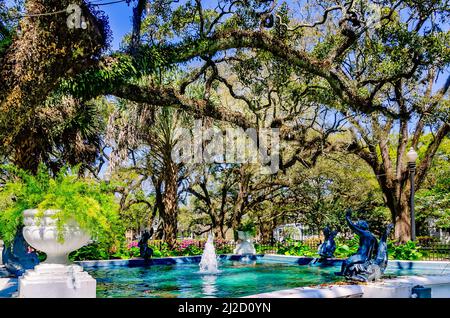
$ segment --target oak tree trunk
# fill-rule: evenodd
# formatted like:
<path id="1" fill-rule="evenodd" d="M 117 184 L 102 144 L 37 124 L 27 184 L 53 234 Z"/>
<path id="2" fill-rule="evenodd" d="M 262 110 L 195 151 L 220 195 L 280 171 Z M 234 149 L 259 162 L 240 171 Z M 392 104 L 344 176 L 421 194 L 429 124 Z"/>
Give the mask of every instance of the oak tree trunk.
<path id="1" fill-rule="evenodd" d="M 385 202 L 391 213 L 392 219 L 394 223 L 395 227 L 394 234 L 396 242 L 397 241 L 404 243 L 411 239 L 410 204 L 409 182 L 406 182 L 400 189 L 400 198 L 396 195 L 394 190 L 387 189 L 386 187 L 382 187 L 384 196 Z"/>
<path id="2" fill-rule="evenodd" d="M 214 237 L 217 239 L 224 240 L 225 238 L 225 233 L 224 228 L 219 225 L 216 225 L 213 229 Z"/>
<path id="3" fill-rule="evenodd" d="M 411 219 L 409 203 L 409 196 L 403 191 L 399 200 L 395 217 L 394 221 L 395 227 L 395 239 L 400 242 L 404 243 L 411 240 Z"/>

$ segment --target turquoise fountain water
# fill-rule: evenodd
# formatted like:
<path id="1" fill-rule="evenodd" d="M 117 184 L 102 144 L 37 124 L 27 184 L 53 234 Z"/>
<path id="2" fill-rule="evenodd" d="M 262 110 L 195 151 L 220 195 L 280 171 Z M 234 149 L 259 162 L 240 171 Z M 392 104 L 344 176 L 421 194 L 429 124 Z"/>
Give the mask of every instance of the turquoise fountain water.
<path id="1" fill-rule="evenodd" d="M 339 270 L 339 266 L 324 267 L 281 263 L 260 259 L 249 264 L 238 261 L 225 260 L 220 262 L 220 273 L 216 275 L 207 275 L 199 273 L 199 263 L 166 265 L 154 265 L 146 267 L 129 267 L 123 266 L 85 269 L 97 280 L 97 297 L 101 298 L 108 297 L 162 297 L 168 298 L 183 297 L 241 297 L 259 293 L 267 292 L 298 287 L 319 285 L 325 283 L 330 284 L 337 281 L 341 281 L 344 279 L 333 274 Z M 427 269 L 417 270 L 388 268 L 384 274 L 391 275 L 420 275 L 441 274 L 442 269 L 437 270 Z"/>
<path id="2" fill-rule="evenodd" d="M 240 297 L 253 294 L 290 288 L 313 285 L 341 280 L 333 274 L 338 268 L 324 268 L 274 263 L 269 263 L 262 261 L 258 261 L 249 264 L 238 261 L 227 261 L 220 261 L 220 273 L 213 275 L 199 273 L 199 264 L 154 265 L 147 267 L 137 267 L 131 268 L 127 267 L 103 268 L 88 270 L 90 274 L 97 279 L 97 297 L 101 298 L 108 297 L 163 297 L 168 298 L 183 297 Z"/>
<path id="3" fill-rule="evenodd" d="M 132 261 L 129 265 L 85 268 L 97 281 L 97 297 L 139 297 L 166 298 L 225 297 L 229 298 L 247 296 L 255 294 L 307 286 L 328 285 L 345 279 L 333 273 L 340 270 L 340 262 L 331 262 L 327 264 L 311 263 L 311 258 L 292 257 L 277 255 L 250 255 L 246 253 L 239 255 L 222 255 L 219 262 L 214 245 L 213 236 L 209 235 L 202 256 L 190 258 L 173 258 L 154 260 L 151 265 L 141 266 Z M 440 266 L 431 266 L 432 264 L 418 262 L 414 263 L 392 261 L 385 272 L 385 276 L 424 275 L 442 275 L 447 269 Z"/>

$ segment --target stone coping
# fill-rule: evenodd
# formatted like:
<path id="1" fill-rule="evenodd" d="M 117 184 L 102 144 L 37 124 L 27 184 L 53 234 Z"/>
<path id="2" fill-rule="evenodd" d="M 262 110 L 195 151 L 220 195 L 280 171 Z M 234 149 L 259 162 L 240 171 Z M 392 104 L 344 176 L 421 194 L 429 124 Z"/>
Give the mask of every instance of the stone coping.
<path id="1" fill-rule="evenodd" d="M 383 279 L 377 282 L 360 284 L 336 285 L 302 287 L 257 294 L 244 297 L 242 298 L 412 298 L 412 288 L 417 285 L 431 288 L 431 298 L 450 298 L 450 274 L 447 275 L 442 275 L 404 276 L 391 279 Z"/>
<path id="2" fill-rule="evenodd" d="M 121 266 L 130 267 L 142 267 L 154 265 L 163 265 L 186 264 L 194 264 L 199 263 L 201 259 L 201 255 L 196 256 L 180 256 L 157 258 L 152 258 L 147 261 L 141 258 L 135 258 L 123 260 L 124 259 L 110 260 L 100 260 L 84 261 L 80 261 L 74 262 L 84 268 L 111 267 Z M 232 260 L 241 260 L 245 255 L 226 254 L 222 254 L 217 256 L 221 259 Z M 262 254 L 258 254 L 256 255 L 249 255 L 251 260 L 257 260 L 255 259 L 265 256 Z"/>
<path id="3" fill-rule="evenodd" d="M 0 298 L 9 298 L 17 296 L 18 284 L 18 279 L 16 278 L 0 278 Z"/>
<path id="4" fill-rule="evenodd" d="M 332 286 L 320 287 L 302 287 L 289 289 L 257 294 L 244 297 L 242 298 L 359 298 L 363 297 L 364 292 L 360 285 L 350 285 L 342 286 L 330 285 Z"/>
<path id="5" fill-rule="evenodd" d="M 450 261 L 420 261 L 400 260 L 389 260 L 388 263 L 388 268 L 407 269 L 435 269 L 445 271 L 446 273 L 450 273 Z"/>
<path id="6" fill-rule="evenodd" d="M 195 256 L 179 256 L 156 258 L 152 258 L 147 262 L 141 258 L 124 259 L 104 260 L 75 261 L 75 263 L 86 268 L 105 267 L 111 266 L 112 267 L 119 266 L 134 267 L 154 265 L 192 264 L 200 262 L 201 255 Z M 299 265 L 308 265 L 315 259 L 311 257 L 288 256 L 275 254 L 257 254 L 255 255 L 248 255 L 252 260 L 261 259 L 268 262 L 275 262 L 277 263 L 282 262 L 287 264 L 291 263 Z M 246 255 L 226 254 L 217 255 L 220 259 L 233 260 L 240 260 Z M 342 263 L 342 259 L 330 259 L 323 262 L 317 262 L 318 265 L 331 266 L 339 265 Z"/>
<path id="7" fill-rule="evenodd" d="M 410 298 L 412 293 L 412 288 L 417 285 L 421 285 L 427 287 L 431 287 L 432 294 L 432 298 L 450 298 L 450 262 L 444 261 L 421 261 L 399 260 L 390 260 L 388 263 L 388 268 L 393 269 L 430 269 L 441 270 L 441 275 L 425 275 L 403 276 L 387 279 L 372 283 L 340 285 L 316 286 L 302 287 L 271 292 L 251 295 L 244 298 Z M 308 264 L 313 259 L 303 257 L 272 254 L 266 254 L 264 257 L 265 261 L 284 261 L 295 264 Z M 341 264 L 343 259 L 331 259 L 331 266 Z"/>
<path id="8" fill-rule="evenodd" d="M 294 256 L 274 254 L 265 254 L 261 257 L 267 262 L 280 262 L 292 264 L 303 265 L 307 265 L 330 266 L 340 266 L 344 259 L 333 258 L 331 259 L 321 260 L 317 258 L 309 257 Z"/>

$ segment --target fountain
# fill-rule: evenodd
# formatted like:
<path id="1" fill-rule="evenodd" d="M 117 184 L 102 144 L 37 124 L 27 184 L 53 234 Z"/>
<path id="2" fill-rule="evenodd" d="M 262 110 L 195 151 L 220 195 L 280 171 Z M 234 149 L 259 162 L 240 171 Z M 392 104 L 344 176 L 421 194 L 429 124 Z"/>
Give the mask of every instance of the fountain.
<path id="1" fill-rule="evenodd" d="M 208 239 L 205 245 L 201 260 L 199 264 L 201 274 L 202 273 L 211 274 L 215 274 L 219 272 L 218 269 L 218 263 L 213 240 L 213 236 L 210 232 Z"/>
<path id="2" fill-rule="evenodd" d="M 142 257 L 147 264 L 149 260 L 153 255 L 153 249 L 148 246 L 148 240 L 152 237 L 153 233 L 153 228 L 151 228 L 150 232 L 146 230 L 143 233 L 138 243 L 138 246 L 140 250 L 140 257 Z"/>
<path id="3" fill-rule="evenodd" d="M 34 252 L 29 253 L 28 249 L 28 245 L 25 240 L 23 234 L 22 229 L 17 231 L 11 246 L 7 246 L 3 249 L 1 258 L 5 267 L 8 272 L 16 276 L 20 276 L 25 273 L 25 271 L 29 269 L 33 269 L 39 262 L 38 255 Z"/>

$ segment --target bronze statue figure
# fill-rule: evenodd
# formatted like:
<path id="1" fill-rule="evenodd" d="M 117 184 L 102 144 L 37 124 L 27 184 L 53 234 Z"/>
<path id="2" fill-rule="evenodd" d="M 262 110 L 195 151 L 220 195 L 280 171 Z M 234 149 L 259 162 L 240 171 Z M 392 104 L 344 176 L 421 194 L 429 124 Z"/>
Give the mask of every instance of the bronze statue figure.
<path id="1" fill-rule="evenodd" d="M 37 255 L 35 251 L 29 252 L 28 249 L 28 245 L 23 236 L 22 228 L 19 228 L 13 241 L 10 246 L 5 246 L 2 253 L 3 264 L 8 272 L 16 276 L 20 276 L 25 273 L 25 270 L 32 269 L 39 264 L 39 260 Z"/>
<path id="2" fill-rule="evenodd" d="M 343 262 L 340 272 L 335 275 L 344 276 L 348 279 L 365 282 L 379 279 L 384 272 L 388 261 L 386 240 L 393 226 L 391 223 L 386 230 L 379 243 L 373 234 L 369 231 L 369 227 L 366 221 L 361 220 L 354 223 L 351 220 L 351 210 L 348 208 L 346 215 L 346 219 L 349 226 L 359 237 L 359 247 L 356 253 Z"/>
<path id="3" fill-rule="evenodd" d="M 383 235 L 380 240 L 378 247 L 377 255 L 374 262 L 378 265 L 379 265 L 382 273 L 383 273 L 387 266 L 388 260 L 388 258 L 387 239 L 390 233 L 394 226 L 391 222 L 387 227 L 384 234 Z"/>
<path id="4" fill-rule="evenodd" d="M 337 234 L 337 231 L 331 231 L 331 229 L 327 225 L 323 230 L 324 238 L 324 242 L 319 246 L 318 253 L 321 259 L 333 258 L 334 257 L 334 253 L 336 249 L 336 244 L 334 240 Z"/>
<path id="5" fill-rule="evenodd" d="M 144 258 L 145 261 L 147 261 L 152 257 L 153 253 L 153 249 L 148 246 L 148 241 L 151 237 L 153 234 L 153 227 L 150 231 L 150 232 L 146 230 L 142 233 L 141 237 L 138 243 L 138 246 L 140 250 L 140 257 Z"/>

